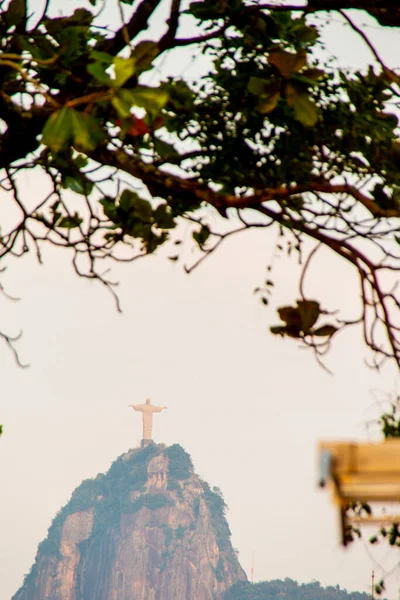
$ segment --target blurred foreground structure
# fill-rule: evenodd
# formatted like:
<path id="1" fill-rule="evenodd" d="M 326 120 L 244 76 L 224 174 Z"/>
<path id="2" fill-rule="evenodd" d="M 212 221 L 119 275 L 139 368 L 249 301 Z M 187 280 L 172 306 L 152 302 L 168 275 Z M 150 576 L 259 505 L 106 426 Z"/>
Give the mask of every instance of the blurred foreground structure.
<path id="1" fill-rule="evenodd" d="M 394 509 L 385 505 L 400 502 L 400 439 L 390 439 L 380 444 L 347 442 L 321 442 L 319 446 L 319 459 L 320 463 L 319 482 L 320 487 L 325 487 L 328 483 L 333 491 L 333 497 L 339 508 L 342 543 L 345 547 L 351 539 L 348 534 L 354 524 L 360 525 L 385 523 L 387 524 L 400 523 L 400 505 Z M 376 503 L 381 510 L 379 514 L 373 514 L 370 503 Z"/>

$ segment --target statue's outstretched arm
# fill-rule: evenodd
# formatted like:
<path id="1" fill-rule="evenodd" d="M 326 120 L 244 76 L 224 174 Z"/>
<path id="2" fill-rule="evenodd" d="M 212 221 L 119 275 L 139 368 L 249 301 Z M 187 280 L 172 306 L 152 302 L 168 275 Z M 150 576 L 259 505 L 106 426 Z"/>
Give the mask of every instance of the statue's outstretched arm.
<path id="1" fill-rule="evenodd" d="M 142 405 L 128 405 L 128 406 L 133 408 L 136 412 L 137 411 L 139 410 L 140 412 L 141 406 Z"/>

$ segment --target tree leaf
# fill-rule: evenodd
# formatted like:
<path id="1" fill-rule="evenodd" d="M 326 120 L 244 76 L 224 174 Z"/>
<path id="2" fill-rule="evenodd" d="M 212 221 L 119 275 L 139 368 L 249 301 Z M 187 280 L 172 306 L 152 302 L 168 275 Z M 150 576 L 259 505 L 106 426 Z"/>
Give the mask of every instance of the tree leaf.
<path id="1" fill-rule="evenodd" d="M 4 14 L 4 19 L 7 25 L 8 29 L 13 26 L 17 27 L 25 21 L 26 21 L 27 9 L 27 4 L 26 0 L 11 0 L 8 6 L 7 10 Z"/>
<path id="2" fill-rule="evenodd" d="M 326 337 L 330 337 L 339 329 L 333 325 L 327 324 L 322 326 L 317 329 L 312 331 L 313 336 Z"/>
<path id="3" fill-rule="evenodd" d="M 315 81 L 321 79 L 325 74 L 326 76 L 326 72 L 320 69 L 316 68 L 310 68 L 303 71 L 302 72 L 302 76 L 310 80 Z"/>
<path id="4" fill-rule="evenodd" d="M 167 91 L 161 87 L 157 88 L 146 86 L 139 86 L 131 90 L 125 90 L 125 95 L 130 98 L 132 104 L 144 108 L 148 112 L 150 116 L 155 117 L 158 115 L 167 102 L 169 97 Z"/>
<path id="5" fill-rule="evenodd" d="M 101 51 L 92 50 L 91 55 L 96 61 L 104 63 L 109 65 L 113 64 L 114 58 L 116 58 L 112 55 L 108 53 Z"/>
<path id="6" fill-rule="evenodd" d="M 84 177 L 84 175 L 80 175 L 76 174 L 77 175 L 66 175 L 62 180 L 62 184 L 64 188 L 68 188 L 76 193 L 83 195 L 89 195 L 93 188 L 93 183 Z"/>
<path id="7" fill-rule="evenodd" d="M 266 95 L 268 96 L 280 90 L 281 86 L 281 82 L 276 80 L 269 80 L 252 76 L 249 80 L 247 86 L 248 91 L 253 94 L 258 96 L 262 95 Z"/>
<path id="8" fill-rule="evenodd" d="M 175 228 L 176 224 L 170 207 L 166 204 L 160 204 L 155 210 L 153 214 L 154 219 L 158 227 L 162 229 L 171 229 Z"/>
<path id="9" fill-rule="evenodd" d="M 129 58 L 125 58 L 118 56 L 116 56 L 113 61 L 115 73 L 115 78 L 111 80 L 112 82 L 112 87 L 122 87 L 126 81 L 132 77 L 135 73 L 135 59 L 131 57 Z"/>
<path id="10" fill-rule="evenodd" d="M 277 80 L 268 80 L 256 77 L 250 77 L 247 87 L 248 91 L 253 94 L 258 96 L 258 103 L 256 107 L 258 112 L 262 114 L 266 114 L 272 111 L 277 105 L 281 96 L 281 81 Z"/>
<path id="11" fill-rule="evenodd" d="M 280 318 L 284 322 L 289 325 L 296 324 L 300 329 L 302 324 L 298 309 L 294 307 L 290 306 L 285 306 L 277 309 L 278 314 Z"/>
<path id="12" fill-rule="evenodd" d="M 312 328 L 317 321 L 321 313 L 320 306 L 319 302 L 312 300 L 299 300 L 297 302 L 298 310 L 301 321 L 301 328 L 305 334 Z"/>
<path id="13" fill-rule="evenodd" d="M 158 138 L 154 138 L 154 145 L 155 151 L 159 154 L 161 158 L 170 157 L 174 157 L 179 155 L 179 153 L 171 143 L 168 143 Z"/>
<path id="14" fill-rule="evenodd" d="M 198 231 L 194 231 L 192 235 L 194 239 L 202 250 L 211 233 L 209 228 L 205 225 L 202 225 L 201 229 Z"/>
<path id="15" fill-rule="evenodd" d="M 277 325 L 279 326 L 271 326 L 270 328 L 270 332 L 275 335 L 279 335 L 284 336 L 286 332 L 286 327 L 282 325 Z"/>
<path id="16" fill-rule="evenodd" d="M 58 223 L 57 226 L 62 228 L 71 229 L 78 227 L 83 221 L 82 219 L 76 211 L 74 215 L 68 216 L 63 217 Z"/>
<path id="17" fill-rule="evenodd" d="M 165 87 L 168 93 L 170 101 L 173 105 L 175 109 L 192 109 L 194 101 L 194 96 L 193 92 L 185 81 L 179 80 L 170 83 Z"/>
<path id="18" fill-rule="evenodd" d="M 153 60 L 158 56 L 159 52 L 159 48 L 157 43 L 152 41 L 147 41 L 145 40 L 137 44 L 131 54 L 131 57 L 135 60 L 136 68 L 136 72 L 139 74 L 151 68 Z"/>
<path id="19" fill-rule="evenodd" d="M 299 92 L 297 87 L 289 82 L 286 86 L 285 93 L 287 102 L 294 110 L 294 115 L 296 119 L 306 126 L 314 126 L 318 120 L 318 109 L 313 101 L 306 92 Z"/>
<path id="20" fill-rule="evenodd" d="M 97 61 L 92 63 L 87 66 L 87 70 L 97 81 L 110 87 L 112 87 L 112 80 L 110 76 L 106 72 L 106 67 L 101 62 Z"/>
<path id="21" fill-rule="evenodd" d="M 306 43 L 311 43 L 318 39 L 319 35 L 315 27 L 311 26 L 304 25 L 299 27 L 294 30 L 294 34 L 298 42 L 308 44 Z"/>
<path id="22" fill-rule="evenodd" d="M 118 114 L 122 119 L 126 119 L 131 117 L 131 113 L 130 111 L 131 107 L 130 103 L 125 101 L 123 97 L 117 92 L 116 96 L 112 98 L 111 102 Z"/>
<path id="23" fill-rule="evenodd" d="M 301 50 L 295 54 L 284 50 L 275 50 L 269 53 L 269 63 L 276 67 L 282 76 L 287 79 L 294 73 L 296 73 L 302 69 L 307 63 L 307 55 L 305 51 Z"/>
<path id="24" fill-rule="evenodd" d="M 281 96 L 281 92 L 277 92 L 268 97 L 261 97 L 259 102 L 256 107 L 257 111 L 262 114 L 267 114 L 273 111 L 276 107 L 278 103 Z"/>
<path id="25" fill-rule="evenodd" d="M 114 222 L 116 218 L 117 212 L 117 208 L 114 199 L 109 197 L 103 197 L 99 202 L 103 207 L 103 209 L 105 216 L 109 218 L 110 220 Z"/>
<path id="26" fill-rule="evenodd" d="M 97 146 L 99 142 L 103 140 L 105 136 L 104 132 L 101 128 L 96 119 L 90 115 L 75 110 L 71 110 L 71 121 L 74 145 L 84 150 L 93 150 Z"/>
<path id="27" fill-rule="evenodd" d="M 317 123 L 318 119 L 318 110 L 314 102 L 309 97 L 307 94 L 300 94 L 296 100 L 294 106 L 294 111 L 296 120 L 300 121 L 304 126 L 308 127 L 312 127 Z"/>
<path id="28" fill-rule="evenodd" d="M 66 145 L 67 141 L 71 138 L 72 122 L 72 108 L 64 107 L 58 111 L 54 112 L 48 119 L 43 129 L 42 134 L 43 134 L 42 143 L 50 148 L 53 152 L 57 152 Z"/>

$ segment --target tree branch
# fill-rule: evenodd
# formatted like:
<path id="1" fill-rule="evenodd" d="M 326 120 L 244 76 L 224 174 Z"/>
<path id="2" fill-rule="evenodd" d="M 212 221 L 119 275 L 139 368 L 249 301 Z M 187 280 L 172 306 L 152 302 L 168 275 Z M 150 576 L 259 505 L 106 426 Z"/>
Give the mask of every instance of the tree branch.
<path id="1" fill-rule="evenodd" d="M 400 82 L 400 77 L 395 74 L 392 70 L 387 67 L 378 53 L 376 49 L 367 36 L 354 22 L 343 10 L 337 11 L 341 14 L 344 19 L 348 22 L 350 26 L 356 33 L 360 35 L 370 50 L 377 61 L 381 66 L 384 73 L 392 82 L 399 84 Z"/>
<path id="2" fill-rule="evenodd" d="M 289 187 L 281 186 L 274 188 L 267 188 L 257 191 L 253 194 L 242 196 L 221 193 L 214 191 L 205 184 L 192 179 L 187 179 L 164 172 L 150 164 L 146 164 L 139 160 L 128 155 L 122 150 L 117 150 L 111 152 L 105 151 L 91 155 L 94 160 L 98 161 L 100 157 L 104 163 L 122 170 L 131 175 L 142 180 L 153 195 L 166 198 L 172 194 L 179 194 L 181 198 L 186 198 L 190 204 L 194 198 L 199 202 L 205 202 L 212 205 L 221 212 L 229 208 L 256 208 L 266 202 L 277 201 L 278 203 L 294 196 L 310 192 L 315 192 L 331 194 L 346 194 L 351 196 L 366 208 L 374 218 L 400 218 L 400 209 L 388 208 L 383 208 L 379 206 L 370 198 L 353 186 L 347 184 L 332 184 L 326 181 L 311 181 L 307 184 L 301 184 Z"/>
<path id="3" fill-rule="evenodd" d="M 181 0 L 172 0 L 170 14 L 168 21 L 167 19 L 168 28 L 167 32 L 163 35 L 158 44 L 160 52 L 162 52 L 174 46 L 175 38 L 178 27 L 180 10 Z"/>
<path id="4" fill-rule="evenodd" d="M 131 17 L 128 23 L 124 25 L 115 33 L 114 37 L 104 41 L 98 42 L 96 49 L 101 50 L 110 54 L 115 55 L 119 53 L 126 45 L 126 32 L 128 35 L 130 40 L 133 40 L 139 33 L 147 28 L 149 19 L 162 0 L 142 0 L 136 10 Z"/>

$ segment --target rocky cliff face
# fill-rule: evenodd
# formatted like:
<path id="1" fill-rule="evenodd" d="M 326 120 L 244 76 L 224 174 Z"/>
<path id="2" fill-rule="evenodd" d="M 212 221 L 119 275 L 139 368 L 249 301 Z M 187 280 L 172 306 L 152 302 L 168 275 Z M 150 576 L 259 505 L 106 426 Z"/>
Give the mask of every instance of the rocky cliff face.
<path id="1" fill-rule="evenodd" d="M 56 516 L 46 538 L 39 546 L 35 563 L 23 586 L 11 600 L 221 600 L 225 591 L 235 582 L 246 578 L 230 542 L 230 531 L 224 515 L 225 505 L 223 499 L 194 473 L 189 455 L 178 445 L 168 447 L 152 444 L 142 449 L 132 450 L 118 459 L 106 474 L 83 482 L 73 494 L 70 501 Z"/>

